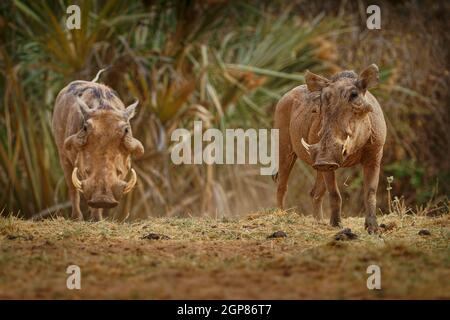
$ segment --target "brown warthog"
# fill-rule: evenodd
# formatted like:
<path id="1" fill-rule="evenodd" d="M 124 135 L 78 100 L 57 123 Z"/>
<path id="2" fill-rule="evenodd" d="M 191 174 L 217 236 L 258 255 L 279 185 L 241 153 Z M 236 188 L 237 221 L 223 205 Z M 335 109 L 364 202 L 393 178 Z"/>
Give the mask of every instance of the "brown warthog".
<path id="1" fill-rule="evenodd" d="M 380 167 L 386 135 L 386 125 L 382 111 L 378 102 L 368 89 L 378 84 L 378 67 L 373 63 L 358 76 L 354 71 L 343 71 L 328 79 L 307 71 L 305 77 L 306 85 L 298 86 L 283 96 L 276 107 L 275 116 L 275 128 L 279 128 L 279 169 L 276 177 L 278 182 L 277 199 L 278 206 L 282 208 L 290 172 L 297 158 L 301 159 L 317 171 L 315 184 L 310 193 L 313 203 L 313 214 L 319 221 L 322 217 L 322 199 L 326 189 L 329 193 L 331 212 L 330 225 L 340 227 L 340 220 L 342 199 L 335 179 L 335 170 L 341 167 L 349 167 L 361 164 L 363 168 L 364 184 L 364 198 L 366 213 L 365 226 L 370 234 L 377 229 L 376 210 L 376 195 L 379 178 Z"/>
<path id="2" fill-rule="evenodd" d="M 130 192 L 137 182 L 136 172 L 131 167 L 130 155 L 141 156 L 144 152 L 143 146 L 137 139 L 133 138 L 129 121 L 134 115 L 137 101 L 126 108 L 115 92 L 106 85 L 95 83 L 101 71 L 93 81 L 73 81 L 58 94 L 55 104 L 53 116 L 53 130 L 72 205 L 72 218 L 82 221 L 83 217 L 80 208 L 80 192 L 89 206 L 92 216 L 96 220 L 102 220 L 103 208 L 112 208 L 116 206 L 123 194 Z M 131 170 L 131 176 L 127 183 L 125 179 Z"/>

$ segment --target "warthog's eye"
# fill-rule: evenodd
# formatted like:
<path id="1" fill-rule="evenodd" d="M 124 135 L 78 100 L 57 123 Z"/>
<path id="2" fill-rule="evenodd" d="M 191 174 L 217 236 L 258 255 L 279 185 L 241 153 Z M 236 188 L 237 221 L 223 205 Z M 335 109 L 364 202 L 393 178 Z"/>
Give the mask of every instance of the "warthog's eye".
<path id="1" fill-rule="evenodd" d="M 122 171 L 119 169 L 117 169 L 116 172 L 117 176 L 121 176 L 122 175 Z"/>
<path id="2" fill-rule="evenodd" d="M 124 126 L 120 129 L 122 133 L 122 134 L 124 137 L 128 135 L 130 131 L 130 129 L 128 125 Z"/>
<path id="3" fill-rule="evenodd" d="M 358 97 L 358 91 L 354 90 L 350 93 L 349 99 L 352 100 L 353 100 Z"/>
<path id="4" fill-rule="evenodd" d="M 85 175 L 88 176 L 90 175 L 91 171 L 90 169 L 85 169 Z"/>

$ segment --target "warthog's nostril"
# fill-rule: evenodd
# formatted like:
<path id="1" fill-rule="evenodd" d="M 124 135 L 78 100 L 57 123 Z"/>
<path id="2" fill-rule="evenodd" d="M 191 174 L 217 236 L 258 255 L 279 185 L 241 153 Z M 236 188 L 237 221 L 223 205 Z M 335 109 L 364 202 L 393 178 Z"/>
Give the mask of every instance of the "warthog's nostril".
<path id="1" fill-rule="evenodd" d="M 314 169 L 320 171 L 332 171 L 338 169 L 339 165 L 336 163 L 325 162 L 321 162 L 319 163 L 315 163 L 313 166 Z"/>
<path id="2" fill-rule="evenodd" d="M 119 202 L 112 198 L 108 197 L 97 197 L 93 199 L 87 202 L 90 207 L 97 208 L 113 208 L 117 206 Z"/>

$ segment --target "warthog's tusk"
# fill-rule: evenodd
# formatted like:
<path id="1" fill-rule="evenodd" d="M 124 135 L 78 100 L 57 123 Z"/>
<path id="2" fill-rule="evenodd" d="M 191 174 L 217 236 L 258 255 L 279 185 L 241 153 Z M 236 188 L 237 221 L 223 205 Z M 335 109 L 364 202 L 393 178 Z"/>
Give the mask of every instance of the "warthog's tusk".
<path id="1" fill-rule="evenodd" d="M 348 148 L 348 146 L 350 142 L 350 135 L 347 135 L 347 137 L 344 143 L 342 151 L 342 155 L 344 155 L 345 152 L 349 150 L 347 150 Z"/>
<path id="2" fill-rule="evenodd" d="M 72 182 L 77 191 L 80 191 L 78 192 L 83 193 L 82 187 L 82 183 L 81 182 L 78 178 L 77 172 L 78 174 L 78 169 L 76 166 L 73 170 L 72 175 Z"/>
<path id="3" fill-rule="evenodd" d="M 131 177 L 131 178 L 125 187 L 123 193 L 126 194 L 130 192 L 134 187 L 135 186 L 137 181 L 137 177 L 136 173 L 134 169 L 131 169 L 132 176 Z"/>
<path id="4" fill-rule="evenodd" d="M 310 149 L 310 145 L 309 144 L 305 142 L 303 138 L 301 138 L 301 142 L 304 147 L 309 155 L 310 154 L 309 147 Z"/>

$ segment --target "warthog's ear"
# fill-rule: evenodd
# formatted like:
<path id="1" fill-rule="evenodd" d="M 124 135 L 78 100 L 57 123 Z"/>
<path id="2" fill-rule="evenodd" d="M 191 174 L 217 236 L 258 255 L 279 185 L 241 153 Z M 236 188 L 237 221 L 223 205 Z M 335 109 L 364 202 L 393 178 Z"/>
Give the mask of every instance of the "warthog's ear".
<path id="1" fill-rule="evenodd" d="M 81 112 L 85 121 L 89 119 L 92 115 L 93 110 L 89 108 L 89 107 L 81 98 L 77 96 L 76 99 L 79 106 L 79 109 Z"/>
<path id="2" fill-rule="evenodd" d="M 87 140 L 88 127 L 86 123 L 85 123 L 82 128 L 79 132 L 68 137 L 64 142 L 64 149 L 68 150 L 69 151 L 73 149 L 78 150 L 84 145 L 86 144 Z"/>
<path id="3" fill-rule="evenodd" d="M 135 102 L 127 107 L 123 113 L 124 118 L 128 121 L 132 119 L 134 116 L 136 112 L 136 108 L 139 102 L 139 100 L 136 100 Z"/>
<path id="4" fill-rule="evenodd" d="M 371 64 L 370 66 L 363 70 L 360 74 L 357 82 L 357 86 L 362 90 L 364 91 L 373 87 L 377 85 L 379 81 L 379 70 L 376 64 Z"/>
<path id="5" fill-rule="evenodd" d="M 308 70 L 307 70 L 305 74 L 305 81 L 307 85 L 309 91 L 313 92 L 315 91 L 319 91 L 321 90 L 329 84 L 329 80 L 323 77 L 313 73 Z"/>

